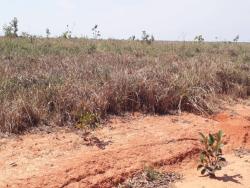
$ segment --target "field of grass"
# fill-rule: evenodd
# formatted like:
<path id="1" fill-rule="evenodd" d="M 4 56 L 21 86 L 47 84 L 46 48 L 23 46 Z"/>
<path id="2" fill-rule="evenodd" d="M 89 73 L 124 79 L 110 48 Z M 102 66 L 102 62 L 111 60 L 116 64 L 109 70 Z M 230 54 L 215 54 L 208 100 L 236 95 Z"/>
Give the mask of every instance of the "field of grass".
<path id="1" fill-rule="evenodd" d="M 32 40 L 25 38 L 0 38 L 0 132 L 21 133 L 35 126 L 75 126 L 81 128 L 94 127 L 95 123 L 106 118 L 111 114 L 119 115 L 125 112 L 139 111 L 145 113 L 154 113 L 165 114 L 175 111 L 187 111 L 202 114 L 209 114 L 214 112 L 218 104 L 218 99 L 223 99 L 224 96 L 235 98 L 247 98 L 250 94 L 250 44 L 244 43 L 213 43 L 179 42 L 155 42 L 150 45 L 137 41 L 96 40 L 78 39 L 36 39 Z"/>

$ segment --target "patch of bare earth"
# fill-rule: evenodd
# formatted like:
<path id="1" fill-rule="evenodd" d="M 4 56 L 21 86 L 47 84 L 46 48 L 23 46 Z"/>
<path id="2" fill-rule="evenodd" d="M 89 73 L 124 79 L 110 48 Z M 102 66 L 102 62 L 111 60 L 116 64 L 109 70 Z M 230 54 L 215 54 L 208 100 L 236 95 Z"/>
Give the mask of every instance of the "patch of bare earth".
<path id="1" fill-rule="evenodd" d="M 239 148 L 250 149 L 250 106 L 247 104 L 239 104 L 230 107 L 224 112 L 210 118 L 203 117 L 192 114 L 184 113 L 178 116 L 145 116 L 138 114 L 127 119 L 121 118 L 113 118 L 111 122 L 105 127 L 94 132 L 90 135 L 63 130 L 56 132 L 48 133 L 30 134 L 13 138 L 6 138 L 0 139 L 0 187 L 82 187 L 117 187 L 119 183 L 124 181 L 141 171 L 146 166 L 151 166 L 166 172 L 175 171 L 184 172 L 188 169 L 194 169 L 196 165 L 197 154 L 199 153 L 199 137 L 198 132 L 215 132 L 221 129 L 226 135 L 224 139 L 226 141 L 225 152 L 230 155 L 234 149 Z M 230 176 L 241 174 L 245 184 L 250 183 L 250 179 L 245 178 L 242 167 L 227 175 Z M 183 178 L 189 183 L 190 177 L 197 176 L 196 171 L 195 174 Z M 229 164 L 227 168 L 233 168 L 234 162 L 230 163 L 231 158 L 229 157 Z M 240 162 L 241 158 L 232 158 L 232 161 Z M 239 165 L 247 164 L 243 162 Z M 225 186 L 229 182 L 224 182 Z M 241 182 L 241 178 L 237 181 Z"/>
<path id="2" fill-rule="evenodd" d="M 215 178 L 210 178 L 202 176 L 200 174 L 195 168 L 187 170 L 185 170 L 181 173 L 183 173 L 185 178 L 178 182 L 172 187 L 175 188 L 211 188 L 209 187 L 216 188 L 250 188 L 250 153 L 248 154 L 244 153 L 246 154 L 241 154 L 241 157 L 236 156 L 231 154 L 230 155 L 226 155 L 228 162 L 227 166 L 222 169 L 222 170 L 217 172 Z"/>

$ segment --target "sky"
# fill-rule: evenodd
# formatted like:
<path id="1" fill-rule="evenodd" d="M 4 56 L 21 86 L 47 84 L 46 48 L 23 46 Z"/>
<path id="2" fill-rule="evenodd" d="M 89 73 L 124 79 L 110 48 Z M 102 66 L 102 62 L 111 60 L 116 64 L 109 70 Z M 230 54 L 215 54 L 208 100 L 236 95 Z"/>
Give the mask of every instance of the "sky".
<path id="1" fill-rule="evenodd" d="M 50 29 L 52 36 L 60 36 L 66 29 L 67 24 L 74 36 L 86 36 L 91 37 L 92 33 L 91 29 L 95 24 L 99 24 L 99 29 L 103 38 L 127 39 L 134 34 L 138 39 L 144 29 L 150 34 L 153 34 L 156 39 L 161 40 L 193 40 L 196 35 L 203 35 L 206 41 L 225 40 L 232 40 L 236 35 L 240 35 L 240 41 L 250 41 L 250 0 L 0 0 L 0 35 L 3 35 L 2 26 L 10 21 L 13 17 L 17 17 L 19 21 L 19 31 L 39 35 L 45 35 L 46 28 Z"/>

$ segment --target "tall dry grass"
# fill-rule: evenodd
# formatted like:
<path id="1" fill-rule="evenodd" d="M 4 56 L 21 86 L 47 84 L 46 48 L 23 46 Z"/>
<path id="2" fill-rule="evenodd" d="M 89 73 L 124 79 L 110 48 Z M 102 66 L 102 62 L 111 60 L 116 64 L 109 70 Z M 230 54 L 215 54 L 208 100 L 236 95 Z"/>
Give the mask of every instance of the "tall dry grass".
<path id="1" fill-rule="evenodd" d="M 250 44 L 245 44 L 164 42 L 156 42 L 150 45 L 135 41 L 98 40 L 74 39 L 69 40 L 61 39 L 38 39 L 30 41 L 29 39 L 10 39 L 0 38 L 0 131 L 5 132 L 20 133 L 32 127 L 45 124 L 51 126 L 75 126 L 85 122 L 86 118 L 91 122 L 106 118 L 110 114 L 121 114 L 128 111 L 139 111 L 147 113 L 155 113 L 166 114 L 174 111 L 187 111 L 202 114 L 211 114 L 217 104 L 217 99 L 225 96 L 246 98 L 250 95 Z"/>

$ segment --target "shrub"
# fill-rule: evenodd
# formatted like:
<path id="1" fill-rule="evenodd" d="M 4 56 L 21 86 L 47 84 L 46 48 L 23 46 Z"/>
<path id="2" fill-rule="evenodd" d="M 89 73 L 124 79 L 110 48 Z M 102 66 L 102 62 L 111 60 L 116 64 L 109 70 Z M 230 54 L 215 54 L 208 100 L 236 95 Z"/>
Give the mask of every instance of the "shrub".
<path id="1" fill-rule="evenodd" d="M 221 170 L 223 165 L 226 160 L 222 155 L 222 148 L 223 146 L 222 141 L 223 133 L 224 132 L 220 131 L 216 134 L 209 134 L 207 138 L 204 134 L 200 133 L 201 138 L 201 142 L 203 146 L 203 148 L 200 155 L 200 163 L 197 168 L 199 171 L 201 168 L 201 173 L 202 175 L 206 174 L 210 176 L 211 177 L 215 177 L 215 173 L 217 170 Z"/>

